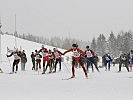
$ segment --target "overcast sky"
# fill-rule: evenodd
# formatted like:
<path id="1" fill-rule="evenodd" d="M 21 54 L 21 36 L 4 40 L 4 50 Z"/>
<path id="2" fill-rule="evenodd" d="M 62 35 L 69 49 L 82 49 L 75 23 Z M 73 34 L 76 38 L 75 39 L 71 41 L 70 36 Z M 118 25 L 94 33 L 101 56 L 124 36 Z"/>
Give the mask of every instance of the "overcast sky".
<path id="1" fill-rule="evenodd" d="M 115 33 L 119 32 L 122 30 L 126 31 L 131 30 L 133 30 L 133 0 L 0 0 L 0 14 L 3 27 L 2 26 L 2 31 L 14 32 L 15 23 L 14 19 L 15 20 L 14 16 L 16 13 L 17 19 L 17 29 L 18 33 L 22 34 L 23 33 L 29 33 L 38 35 L 51 37 L 52 36 L 69 37 L 69 33 L 72 38 L 76 38 L 84 40 L 88 40 L 91 41 L 91 39 L 101 33 L 106 35 L 106 36 L 110 33 L 111 29 Z"/>

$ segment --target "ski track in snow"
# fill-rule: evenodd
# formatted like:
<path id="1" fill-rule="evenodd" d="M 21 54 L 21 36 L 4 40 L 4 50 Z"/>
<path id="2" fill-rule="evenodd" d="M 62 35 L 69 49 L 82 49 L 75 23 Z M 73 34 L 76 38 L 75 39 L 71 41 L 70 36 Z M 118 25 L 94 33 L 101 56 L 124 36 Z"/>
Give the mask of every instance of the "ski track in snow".
<path id="1" fill-rule="evenodd" d="M 6 52 L 6 47 L 13 48 L 14 46 L 14 37 L 6 35 L 5 35 L 3 36 L 2 37 L 2 49 L 3 59 L 1 60 L 7 61 L 2 63 L 1 68 L 3 69 L 4 73 L 0 73 L 0 100 L 133 100 L 133 72 L 129 72 L 129 74 L 126 70 L 126 68 L 122 68 L 122 72 L 121 73 L 117 73 L 118 69 L 118 65 L 115 66 L 117 67 L 112 67 L 110 72 L 106 72 L 105 73 L 104 68 L 100 68 L 100 73 L 99 73 L 95 70 L 94 74 L 93 72 L 92 74 L 91 69 L 88 75 L 88 79 L 85 78 L 82 68 L 78 69 L 75 69 L 76 73 L 76 78 L 69 80 L 61 80 L 64 78 L 69 78 L 71 75 L 71 68 L 70 64 L 66 64 L 68 68 L 67 70 L 63 63 L 62 66 L 62 70 L 60 73 L 58 70 L 58 64 L 57 67 L 57 73 L 47 74 L 42 75 L 41 72 L 32 71 L 31 69 L 32 65 L 30 57 L 31 52 L 35 50 L 36 49 L 40 49 L 41 45 L 41 44 L 31 42 L 20 39 L 17 39 L 17 41 L 18 47 L 22 46 L 22 49 L 25 49 L 27 54 L 28 59 L 28 63 L 26 65 L 26 71 L 22 72 L 19 66 L 19 70 L 17 74 L 6 74 L 9 73 L 11 69 L 8 60 L 5 56 Z M 13 57 L 11 58 L 10 59 L 12 64 Z M 53 48 L 49 46 L 45 47 L 51 48 Z"/>

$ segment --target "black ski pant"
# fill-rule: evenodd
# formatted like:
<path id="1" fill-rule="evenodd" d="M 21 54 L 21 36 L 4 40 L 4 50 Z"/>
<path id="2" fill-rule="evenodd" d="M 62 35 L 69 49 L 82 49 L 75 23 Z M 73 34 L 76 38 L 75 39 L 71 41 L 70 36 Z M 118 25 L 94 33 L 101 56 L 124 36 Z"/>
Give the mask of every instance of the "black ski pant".
<path id="1" fill-rule="evenodd" d="M 119 72 L 121 71 L 122 63 L 126 68 L 129 73 L 128 62 L 129 61 L 120 61 L 119 66 Z"/>
<path id="2" fill-rule="evenodd" d="M 97 61 L 93 58 L 95 57 L 90 57 L 89 59 L 87 56 L 86 60 L 87 58 L 87 72 L 90 65 L 92 66 L 92 72 L 94 72 L 93 63 L 94 65 L 98 72 L 99 72 L 98 66 L 97 65 Z"/>
<path id="3" fill-rule="evenodd" d="M 110 72 L 110 64 L 111 62 L 110 61 L 106 61 L 105 66 L 106 71 L 108 69 Z"/>
<path id="4" fill-rule="evenodd" d="M 56 68 L 58 63 L 59 63 L 59 71 L 61 71 L 61 57 L 60 59 L 56 59 L 54 67 L 54 72 L 56 72 Z"/>
<path id="5" fill-rule="evenodd" d="M 32 70 L 35 70 L 35 60 L 32 60 L 32 64 L 33 64 Z"/>
<path id="6" fill-rule="evenodd" d="M 16 60 L 14 60 L 12 70 L 13 73 L 15 70 L 15 65 L 16 67 L 16 73 L 18 70 L 18 65 L 20 61 L 20 59 Z"/>

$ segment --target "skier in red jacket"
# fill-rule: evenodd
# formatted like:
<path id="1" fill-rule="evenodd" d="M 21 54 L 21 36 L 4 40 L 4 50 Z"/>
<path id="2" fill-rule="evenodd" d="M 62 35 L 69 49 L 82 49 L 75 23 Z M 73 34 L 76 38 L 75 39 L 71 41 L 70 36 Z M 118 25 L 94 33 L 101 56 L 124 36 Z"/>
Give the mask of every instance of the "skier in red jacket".
<path id="1" fill-rule="evenodd" d="M 65 54 L 69 52 L 72 52 L 72 77 L 70 78 L 74 78 L 75 76 L 75 69 L 74 68 L 77 61 L 82 67 L 85 74 L 86 78 L 88 78 L 87 72 L 84 66 L 84 60 L 82 56 L 80 55 L 84 54 L 82 55 L 86 54 L 80 49 L 79 49 L 77 44 L 73 44 L 71 49 L 68 50 L 63 53 Z"/>
<path id="2" fill-rule="evenodd" d="M 53 51 L 54 51 L 53 54 L 56 61 L 55 60 L 54 71 L 53 70 L 54 74 L 56 72 L 56 68 L 58 61 L 59 63 L 59 67 L 60 65 L 59 71 L 61 71 L 61 61 L 62 53 L 56 48 L 54 48 Z"/>
<path id="3" fill-rule="evenodd" d="M 48 51 L 45 47 L 44 49 L 44 45 L 42 45 L 42 48 L 38 51 L 38 55 L 41 51 L 43 59 L 43 73 L 45 70 L 45 63 L 49 60 L 48 57 Z"/>

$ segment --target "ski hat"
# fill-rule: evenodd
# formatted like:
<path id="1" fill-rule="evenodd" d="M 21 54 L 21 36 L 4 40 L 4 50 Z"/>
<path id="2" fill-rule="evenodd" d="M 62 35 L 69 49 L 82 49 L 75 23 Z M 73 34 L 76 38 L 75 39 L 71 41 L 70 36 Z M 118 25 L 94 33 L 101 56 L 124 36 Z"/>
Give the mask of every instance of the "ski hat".
<path id="1" fill-rule="evenodd" d="M 57 48 L 53 48 L 54 51 L 57 51 Z"/>
<path id="2" fill-rule="evenodd" d="M 44 48 L 44 45 L 42 45 L 42 48 Z"/>
<path id="3" fill-rule="evenodd" d="M 78 45 L 76 44 L 72 44 L 72 47 L 78 47 Z"/>
<path id="4" fill-rule="evenodd" d="M 89 48 L 89 46 L 86 46 L 86 48 Z"/>
<path id="5" fill-rule="evenodd" d="M 37 52 L 37 50 L 34 51 Z"/>

